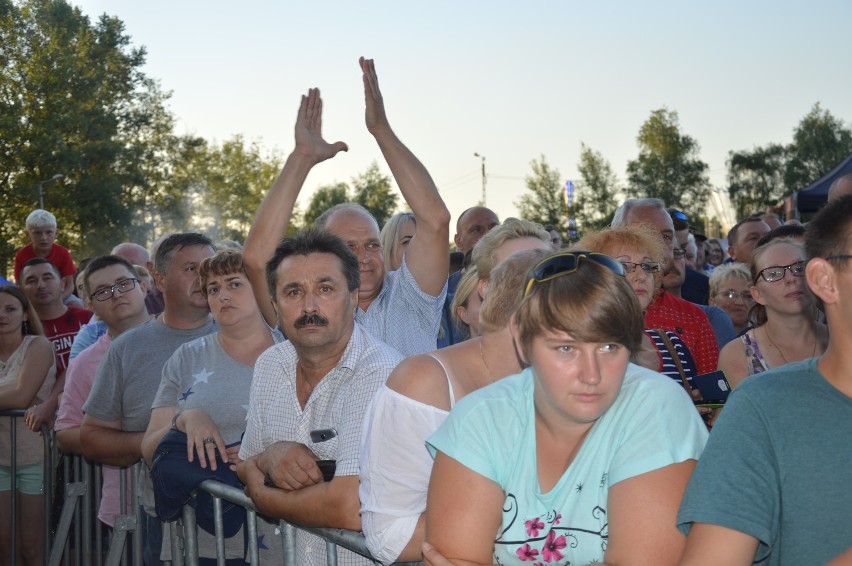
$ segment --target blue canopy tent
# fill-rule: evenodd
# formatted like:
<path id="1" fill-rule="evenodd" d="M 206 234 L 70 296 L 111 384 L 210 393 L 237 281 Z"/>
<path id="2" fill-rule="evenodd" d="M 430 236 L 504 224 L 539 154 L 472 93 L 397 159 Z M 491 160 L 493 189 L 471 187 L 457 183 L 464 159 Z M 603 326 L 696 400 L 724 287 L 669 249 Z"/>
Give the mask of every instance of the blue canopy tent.
<path id="1" fill-rule="evenodd" d="M 814 212 L 818 210 L 826 203 L 828 191 L 830 186 L 834 180 L 848 173 L 852 173 L 852 154 L 850 154 L 844 160 L 828 173 L 816 181 L 806 188 L 795 193 L 796 207 L 799 212 Z"/>

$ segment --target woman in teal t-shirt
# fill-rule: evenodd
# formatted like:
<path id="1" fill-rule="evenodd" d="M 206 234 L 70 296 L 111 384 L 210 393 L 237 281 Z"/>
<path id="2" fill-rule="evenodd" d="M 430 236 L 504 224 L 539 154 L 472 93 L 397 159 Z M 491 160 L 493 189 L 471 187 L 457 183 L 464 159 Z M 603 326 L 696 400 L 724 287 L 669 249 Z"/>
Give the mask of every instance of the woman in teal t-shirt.
<path id="1" fill-rule="evenodd" d="M 586 564 L 594 562 L 675 564 L 686 540 L 676 529 L 676 514 L 683 491 L 708 434 L 688 395 L 671 379 L 629 363 L 641 346 L 643 326 L 642 311 L 619 262 L 603 254 L 575 252 L 555 254 L 532 268 L 513 330 L 520 355 L 531 367 L 463 398 L 428 443 L 435 457 L 427 505 L 425 556 L 434 564 L 558 564 Z"/>

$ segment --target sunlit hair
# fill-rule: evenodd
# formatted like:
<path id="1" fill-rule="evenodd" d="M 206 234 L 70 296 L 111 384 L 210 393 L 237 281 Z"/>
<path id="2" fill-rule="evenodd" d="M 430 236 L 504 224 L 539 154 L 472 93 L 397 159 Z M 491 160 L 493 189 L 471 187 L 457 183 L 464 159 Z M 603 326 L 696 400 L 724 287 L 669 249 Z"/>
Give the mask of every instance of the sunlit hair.
<path id="1" fill-rule="evenodd" d="M 652 273 L 654 281 L 655 291 L 661 288 L 663 280 L 664 247 L 658 231 L 650 225 L 642 224 L 640 225 L 631 225 L 604 229 L 598 232 L 586 235 L 576 244 L 569 249 L 574 250 L 583 250 L 603 253 L 614 257 L 621 248 L 631 248 L 648 257 L 651 262 L 660 263 L 661 270 Z"/>
<path id="2" fill-rule="evenodd" d="M 57 226 L 57 221 L 55 215 L 43 209 L 36 209 L 29 214 L 26 220 L 26 229 L 35 228 L 42 228 L 46 227 L 55 229 Z"/>
<path id="3" fill-rule="evenodd" d="M 498 331 L 508 327 L 512 316 L 516 311 L 523 298 L 523 292 L 527 281 L 529 270 L 540 261 L 552 254 L 550 250 L 538 249 L 531 249 L 517 252 L 506 259 L 493 269 L 488 283 L 485 297 L 480 310 L 480 329 L 481 333 Z"/>
<path id="4" fill-rule="evenodd" d="M 470 330 L 469 325 L 459 316 L 458 312 L 461 307 L 467 308 L 469 299 L 473 292 L 477 292 L 477 286 L 479 279 L 477 270 L 475 266 L 471 266 L 465 272 L 458 284 L 451 305 L 451 317 L 457 326 Z"/>
<path id="5" fill-rule="evenodd" d="M 798 242 L 794 240 L 780 239 L 776 239 L 754 249 L 749 265 L 751 280 L 753 284 L 757 284 L 760 271 L 770 265 L 761 265 L 761 258 L 765 255 L 768 250 L 780 245 L 786 245 L 794 248 L 800 252 L 803 259 L 806 257 L 804 247 Z M 760 326 L 766 323 L 768 319 L 766 307 L 756 301 L 749 313 L 749 320 L 754 327 Z M 794 275 L 785 273 L 786 278 Z"/>
<path id="6" fill-rule="evenodd" d="M 21 331 L 23 336 L 30 335 L 44 335 L 43 327 L 33 305 L 29 301 L 24 293 L 17 287 L 10 285 L 0 286 L 0 293 L 6 293 L 16 298 L 22 307 L 22 311 L 27 315 L 27 319 L 22 325 Z"/>
<path id="7" fill-rule="evenodd" d="M 626 225 L 628 216 L 633 209 L 640 208 L 648 208 L 659 209 L 667 212 L 665 202 L 658 198 L 647 197 L 643 198 L 630 198 L 624 201 L 615 211 L 611 224 L 612 228 L 622 227 Z"/>
<path id="8" fill-rule="evenodd" d="M 751 286 L 752 282 L 750 271 L 744 264 L 738 263 L 730 263 L 716 267 L 711 274 L 709 281 L 709 292 L 710 296 L 714 296 L 720 292 L 724 282 L 730 279 L 739 279 Z"/>
<path id="9" fill-rule="evenodd" d="M 538 238 L 552 247 L 549 233 L 540 224 L 517 218 L 507 218 L 504 222 L 491 230 L 481 238 L 474 247 L 472 253 L 472 262 L 476 265 L 480 279 L 486 280 L 490 278 L 495 261 L 495 253 L 506 241 L 525 238 Z"/>
<path id="10" fill-rule="evenodd" d="M 226 249 L 216 253 L 214 256 L 204 259 L 199 266 L 199 273 L 201 290 L 205 297 L 207 297 L 207 284 L 210 278 L 214 276 L 222 276 L 239 273 L 245 276 L 248 283 L 247 270 L 243 259 L 242 252 L 232 249 Z"/>
<path id="11" fill-rule="evenodd" d="M 626 278 L 593 261 L 580 259 L 576 271 L 538 283 L 534 283 L 515 314 L 521 345 L 528 359 L 533 339 L 551 331 L 563 331 L 578 342 L 597 343 L 615 343 L 623 345 L 635 356 L 641 349 L 644 324 L 642 311 L 635 293 Z"/>
<path id="12" fill-rule="evenodd" d="M 409 220 L 416 222 L 414 214 L 410 212 L 398 212 L 387 220 L 380 233 L 380 240 L 384 254 L 384 260 L 385 270 L 388 272 L 399 269 L 402 265 L 393 265 L 401 234 L 403 228 Z"/>
<path id="13" fill-rule="evenodd" d="M 153 287 L 153 278 L 150 273 L 146 267 L 134 264 L 133 268 L 136 273 L 137 277 L 146 284 L 149 289 Z"/>
<path id="14" fill-rule="evenodd" d="M 709 259 L 711 255 L 711 244 L 715 244 L 720 249 L 721 253 L 721 257 L 720 262 L 724 263 L 723 262 L 728 258 L 725 247 L 719 239 L 715 238 L 710 238 L 704 243 L 707 247 L 707 263 L 710 263 Z"/>
<path id="15" fill-rule="evenodd" d="M 351 202 L 345 202 L 337 204 L 326 210 L 315 220 L 314 227 L 318 229 L 328 229 L 328 224 L 331 219 L 336 213 L 345 211 L 364 214 L 371 219 L 378 232 L 378 224 L 375 218 L 369 210 L 359 203 Z"/>
<path id="16" fill-rule="evenodd" d="M 134 267 L 128 260 L 120 256 L 109 254 L 96 257 L 91 260 L 86 267 L 83 273 L 83 290 L 86 300 L 90 302 L 92 290 L 89 282 L 91 275 L 101 270 L 114 265 L 120 265 L 126 269 L 130 278 L 136 274 Z"/>

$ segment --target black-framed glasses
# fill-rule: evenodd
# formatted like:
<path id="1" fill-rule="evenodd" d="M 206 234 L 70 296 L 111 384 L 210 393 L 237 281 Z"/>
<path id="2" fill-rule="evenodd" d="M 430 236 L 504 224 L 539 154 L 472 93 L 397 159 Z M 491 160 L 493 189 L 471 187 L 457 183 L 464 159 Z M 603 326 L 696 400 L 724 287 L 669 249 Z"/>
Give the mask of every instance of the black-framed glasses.
<path id="1" fill-rule="evenodd" d="M 530 270 L 524 292 L 524 297 L 527 296 L 535 283 L 542 283 L 575 272 L 578 268 L 581 260 L 586 259 L 602 265 L 618 275 L 625 276 L 625 269 L 621 263 L 608 255 L 595 252 L 577 251 L 575 252 L 564 252 L 548 257 L 537 264 Z"/>
<path id="2" fill-rule="evenodd" d="M 787 271 L 789 270 L 792 275 L 798 277 L 803 277 L 805 274 L 805 268 L 806 262 L 802 260 L 786 266 L 771 266 L 764 269 L 759 272 L 755 282 L 761 277 L 768 282 L 773 282 L 781 280 L 785 277 Z"/>
<path id="3" fill-rule="evenodd" d="M 716 294 L 719 296 L 725 297 L 730 300 L 734 301 L 738 298 L 742 299 L 743 302 L 746 303 L 753 301 L 753 298 L 750 291 L 745 291 L 739 292 L 732 290 L 728 290 L 726 291 L 722 291 Z"/>
<path id="4" fill-rule="evenodd" d="M 96 300 L 102 302 L 109 300 L 114 296 L 116 291 L 123 294 L 134 289 L 139 280 L 136 278 L 127 278 L 119 281 L 109 287 L 102 288 L 94 292 L 90 297 L 92 300 Z"/>
<path id="5" fill-rule="evenodd" d="M 844 254 L 840 254 L 842 255 L 836 255 L 828 256 L 824 259 L 829 260 L 847 260 L 852 259 L 852 255 Z"/>
<path id="6" fill-rule="evenodd" d="M 660 264 L 655 262 L 645 262 L 637 263 L 624 261 L 620 261 L 621 265 L 624 267 L 625 273 L 634 273 L 637 268 L 641 268 L 645 273 L 657 272 L 661 270 Z"/>

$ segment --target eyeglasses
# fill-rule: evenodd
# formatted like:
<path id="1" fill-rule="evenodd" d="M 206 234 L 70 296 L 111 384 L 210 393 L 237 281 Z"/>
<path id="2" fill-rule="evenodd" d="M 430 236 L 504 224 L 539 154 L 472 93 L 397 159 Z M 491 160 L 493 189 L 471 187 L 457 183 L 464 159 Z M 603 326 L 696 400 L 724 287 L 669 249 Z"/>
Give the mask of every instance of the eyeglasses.
<path id="1" fill-rule="evenodd" d="M 105 287 L 94 292 L 90 297 L 92 300 L 96 300 L 102 302 L 109 300 L 114 296 L 116 291 L 122 294 L 133 290 L 139 281 L 137 278 L 128 278 L 119 281 L 109 287 Z"/>
<path id="2" fill-rule="evenodd" d="M 686 253 L 684 249 L 680 248 L 674 248 L 673 253 L 673 254 L 674 259 L 682 259 L 685 257 Z"/>
<path id="3" fill-rule="evenodd" d="M 624 267 L 625 273 L 634 273 L 639 266 L 642 270 L 647 273 L 656 272 L 660 271 L 661 267 L 659 263 L 653 262 L 647 262 L 637 263 L 624 261 L 620 261 L 621 265 Z"/>
<path id="4" fill-rule="evenodd" d="M 845 260 L 852 259 L 852 255 L 831 255 L 833 256 L 828 256 L 824 259 L 829 260 Z"/>
<path id="5" fill-rule="evenodd" d="M 792 275 L 798 277 L 803 277 L 805 273 L 805 261 L 799 261 L 786 266 L 773 266 L 765 268 L 759 272 L 755 282 L 756 283 L 761 276 L 766 282 L 773 282 L 782 280 L 785 276 L 788 269 Z"/>
<path id="6" fill-rule="evenodd" d="M 587 259 L 605 267 L 618 275 L 625 276 L 625 271 L 623 265 L 608 255 L 594 252 L 580 251 L 576 252 L 566 252 L 557 254 L 543 260 L 534 266 L 530 271 L 524 293 L 524 297 L 527 296 L 535 283 L 542 283 L 576 271 L 579 266 L 581 259 Z"/>
<path id="7" fill-rule="evenodd" d="M 737 292 L 732 290 L 718 292 L 717 295 L 722 296 L 734 302 L 737 298 L 743 299 L 741 300 L 746 303 L 753 301 L 753 297 L 749 291 Z"/>

